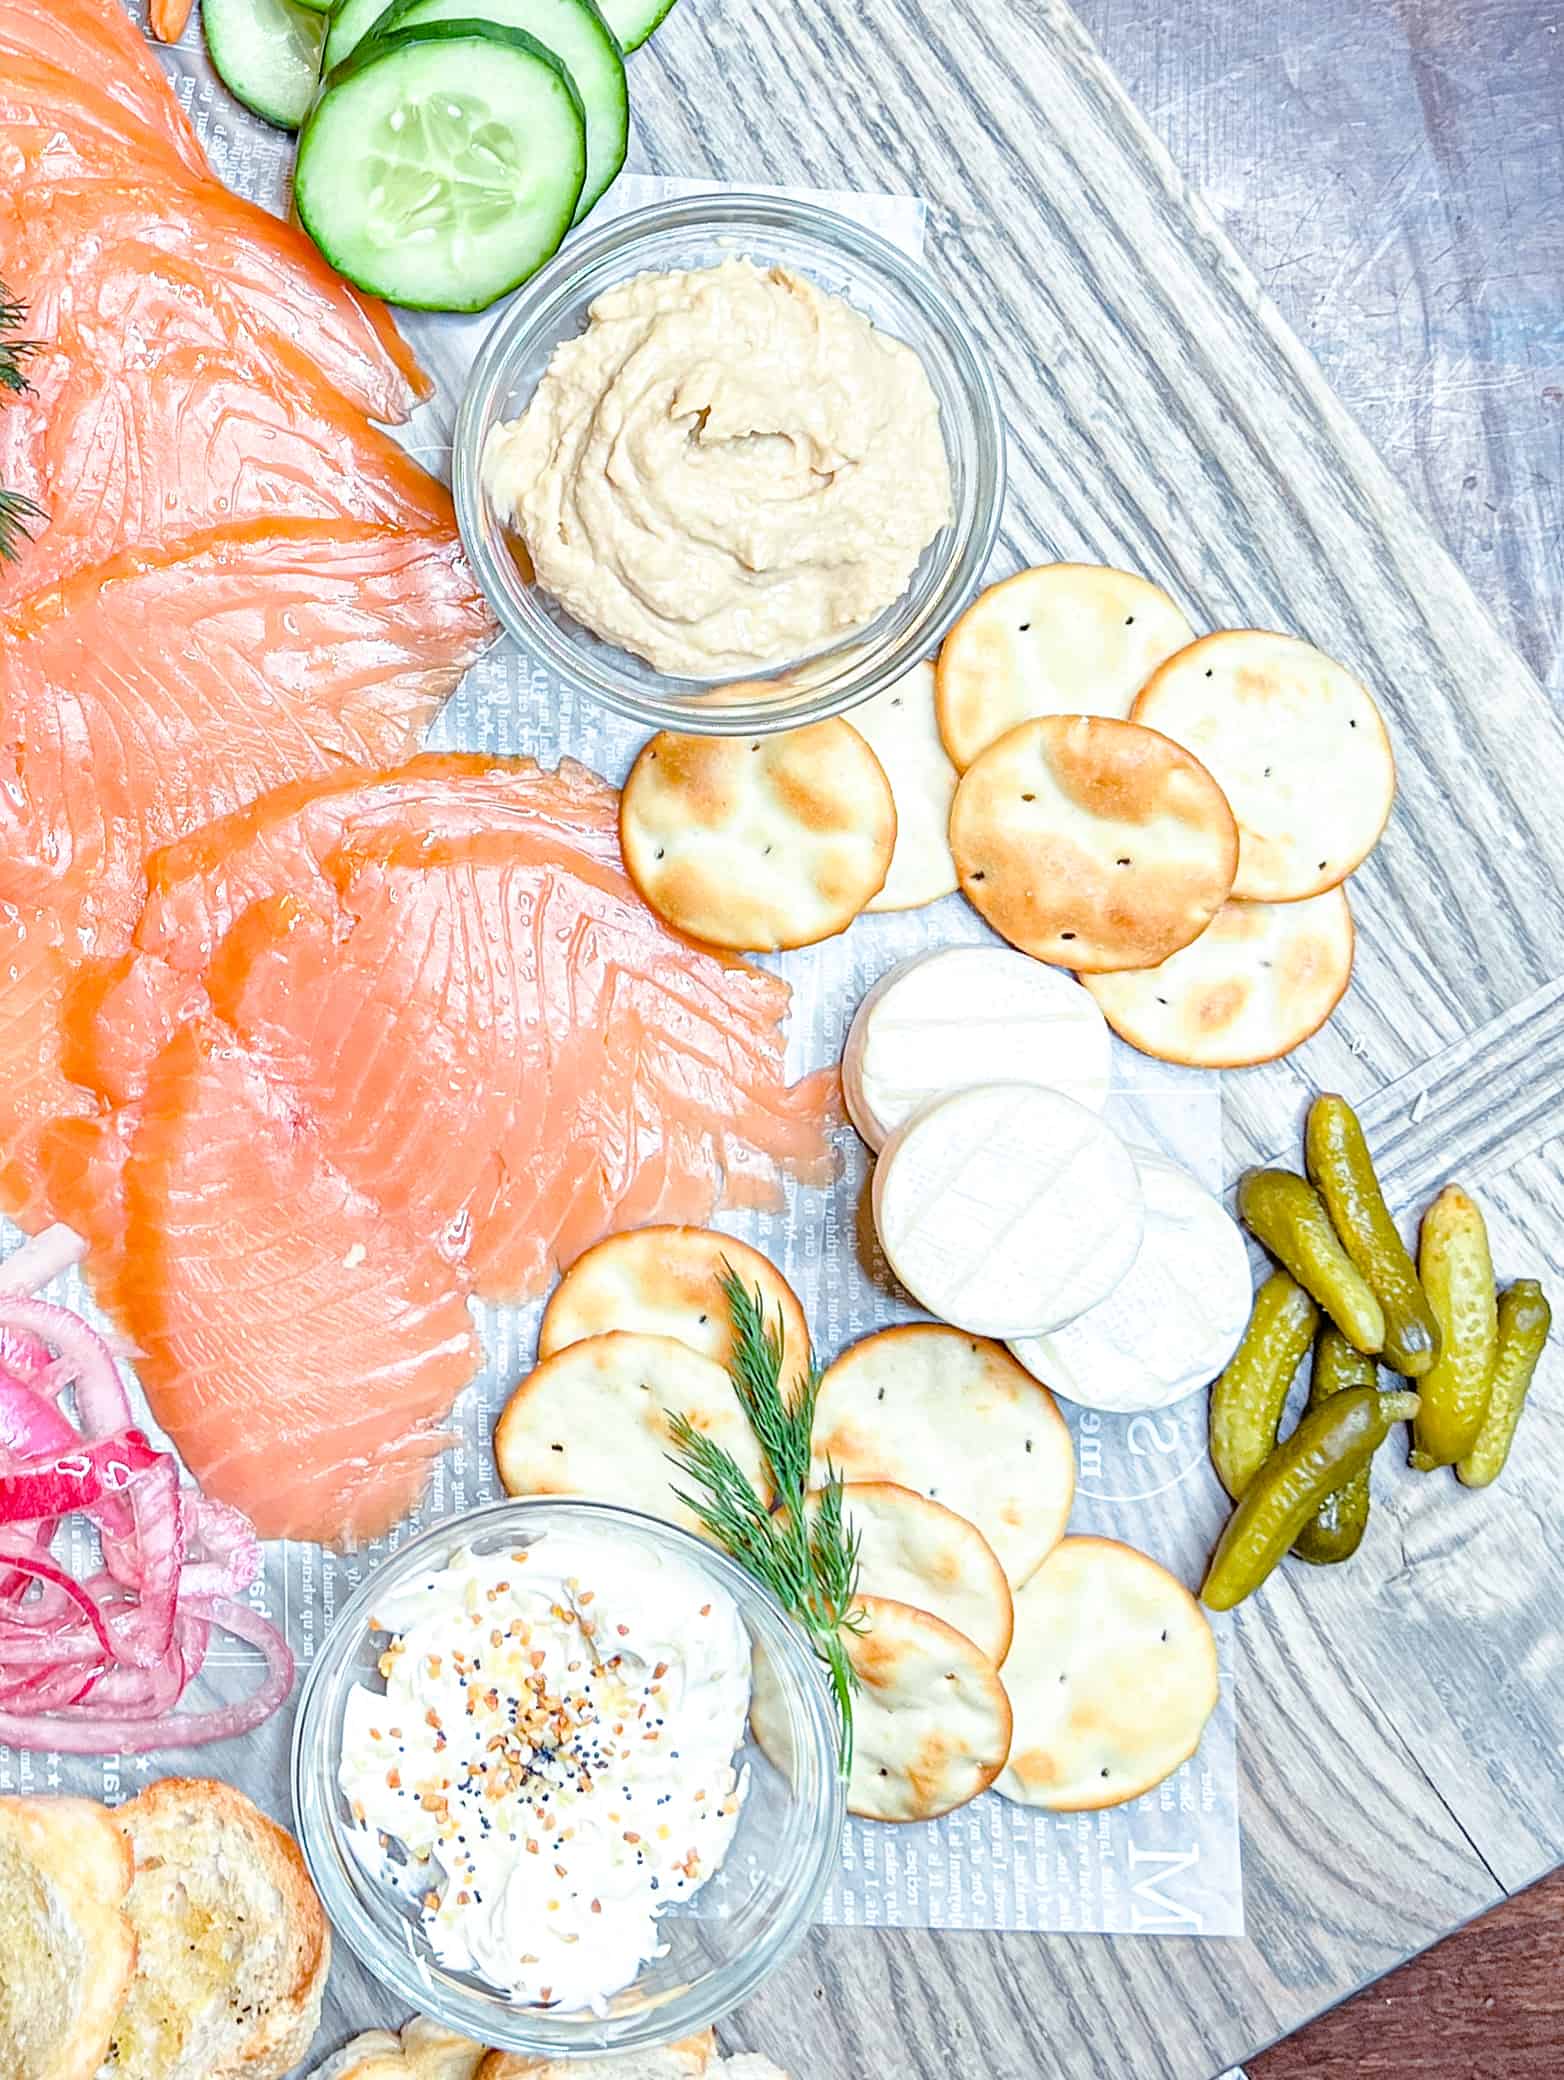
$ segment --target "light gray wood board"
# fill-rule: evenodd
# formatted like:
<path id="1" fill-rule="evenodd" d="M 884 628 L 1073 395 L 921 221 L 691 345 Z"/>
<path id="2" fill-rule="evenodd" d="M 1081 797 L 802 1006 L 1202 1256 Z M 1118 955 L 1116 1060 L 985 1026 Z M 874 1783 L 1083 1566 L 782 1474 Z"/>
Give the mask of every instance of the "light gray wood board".
<path id="1" fill-rule="evenodd" d="M 1062 7 L 936 9 L 917 0 L 872 0 L 833 11 L 703 5 L 683 9 L 636 64 L 642 160 L 656 170 L 917 191 L 931 200 L 929 258 L 990 342 L 1013 435 L 1003 566 L 1053 553 L 1121 560 L 1166 582 L 1208 625 L 1252 621 L 1296 629 L 1359 667 L 1389 712 L 1401 762 L 1401 803 L 1386 844 L 1352 891 L 1360 929 L 1360 975 L 1337 1021 L 1290 1064 L 1229 1079 L 1234 1165 L 1288 1142 L 1308 1089 L 1329 1084 L 1365 1101 L 1390 1084 L 1411 1102 L 1430 1056 L 1471 1065 L 1465 1099 L 1492 1175 L 1505 1165 L 1507 1113 L 1481 1101 L 1483 1044 L 1503 1031 L 1518 1082 L 1529 1039 L 1540 1042 L 1564 959 L 1564 822 L 1555 815 L 1564 745 L 1534 678 L 1493 629 L 1461 576 L 1122 95 L 1079 26 Z M 1246 1619 L 1242 1704 L 1250 1940 L 1238 1946 L 832 1936 L 828 1998 L 814 2002 L 804 1959 L 751 2011 L 762 2043 L 776 2015 L 803 2073 L 852 2072 L 857 2013 L 900 2028 L 909 2071 L 1086 2072 L 1203 2073 L 1244 2054 L 1488 1903 L 1550 1851 L 1541 1817 L 1559 1768 L 1541 1736 L 1564 1681 L 1543 1676 L 1525 1702 L 1532 1734 L 1512 1745 L 1497 1723 L 1481 1763 L 1430 1665 L 1475 1653 L 1468 1613 L 1434 1595 L 1418 1605 L 1419 1652 L 1388 1653 L 1407 1615 L 1370 1570 L 1282 1585 Z M 1514 1622 L 1557 1631 L 1558 1563 L 1539 1565 Z M 1382 1533 L 1454 1506 L 1393 1482 Z M 1497 1494 L 1476 1504 L 1503 1524 L 1531 1518 Z"/>
<path id="2" fill-rule="evenodd" d="M 1311 0 L 1307 8 L 1236 8 L 1221 0 L 1078 0 L 1078 9 L 1137 106 L 1205 199 L 1397 477 L 1431 519 L 1506 635 L 1564 703 L 1564 254 L 1564 21 L 1557 8 L 1516 0 Z"/>

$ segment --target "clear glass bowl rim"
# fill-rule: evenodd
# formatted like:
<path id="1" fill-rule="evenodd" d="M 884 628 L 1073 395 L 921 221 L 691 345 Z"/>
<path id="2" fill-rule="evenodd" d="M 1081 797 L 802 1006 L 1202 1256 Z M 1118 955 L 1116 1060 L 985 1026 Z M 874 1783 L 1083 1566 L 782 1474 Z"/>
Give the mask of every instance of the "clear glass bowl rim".
<path id="1" fill-rule="evenodd" d="M 1004 418 L 989 361 L 967 321 L 932 272 L 876 232 L 813 200 L 726 188 L 719 193 L 665 200 L 625 214 L 568 244 L 519 295 L 485 339 L 474 361 L 453 435 L 453 491 L 460 532 L 481 586 L 506 631 L 569 688 L 645 725 L 715 735 L 763 734 L 842 714 L 881 691 L 932 653 L 979 588 L 999 533 L 1006 483 Z M 694 682 L 671 680 L 667 697 L 645 693 L 577 649 L 527 594 L 514 569 L 504 570 L 486 535 L 480 471 L 482 447 L 525 340 L 554 337 L 564 316 L 582 299 L 581 276 L 606 261 L 623 262 L 623 281 L 655 264 L 641 251 L 668 232 L 745 232 L 814 238 L 889 279 L 898 291 L 916 302 L 958 369 L 972 424 L 955 432 L 962 440 L 974 486 L 970 512 L 959 514 L 945 569 L 921 621 L 892 640 L 879 639 L 858 663 L 792 702 L 766 697 L 718 705 L 674 690 Z"/>
<path id="2" fill-rule="evenodd" d="M 701 2031 L 750 1997 L 802 1942 L 837 1861 L 845 1814 L 845 1786 L 839 1770 L 834 1718 L 818 1663 L 802 1635 L 762 1585 L 725 1553 L 669 1522 L 618 1505 L 575 1498 L 539 1497 L 503 1500 L 430 1525 L 375 1567 L 341 1608 L 301 1685 L 292 1741 L 291 1789 L 301 1851 L 334 1930 L 378 1981 L 445 2026 L 495 2048 L 547 2057 L 589 2056 L 654 2048 Z M 387 1944 L 341 1875 L 336 1814 L 336 1756 L 323 1722 L 334 1680 L 341 1676 L 388 1576 L 415 1573 L 431 1556 L 495 1530 L 535 1528 L 540 1519 L 578 1529 L 625 1525 L 706 1571 L 734 1598 L 747 1628 L 759 1633 L 808 1743 L 802 1767 L 819 1800 L 790 1892 L 761 1939 L 661 2004 L 586 2023 L 545 2016 L 495 1995 L 443 1987 L 421 1958 Z"/>

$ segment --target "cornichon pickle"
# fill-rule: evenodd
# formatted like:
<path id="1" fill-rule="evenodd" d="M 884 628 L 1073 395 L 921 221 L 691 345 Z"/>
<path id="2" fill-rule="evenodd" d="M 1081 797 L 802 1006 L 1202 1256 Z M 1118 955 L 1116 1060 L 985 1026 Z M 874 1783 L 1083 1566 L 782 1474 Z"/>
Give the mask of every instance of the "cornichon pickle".
<path id="1" fill-rule="evenodd" d="M 1238 1187 L 1238 1207 L 1242 1220 L 1360 1351 L 1373 1355 L 1383 1347 L 1385 1316 L 1368 1283 L 1341 1245 L 1319 1193 L 1303 1178 L 1285 1170 L 1263 1169 L 1246 1172 Z"/>
<path id="2" fill-rule="evenodd" d="M 1551 1308 L 1538 1282 L 1528 1279 L 1515 1282 L 1498 1300 L 1498 1348 L 1487 1414 L 1474 1447 L 1457 1465 L 1458 1478 L 1469 1487 L 1483 1487 L 1497 1478 L 1506 1463 L 1520 1415 L 1551 1326 Z"/>
<path id="3" fill-rule="evenodd" d="M 1497 1314 L 1495 1284 L 1484 1218 L 1474 1201 L 1457 1186 L 1444 1189 L 1424 1214 L 1420 1238 L 1419 1266 L 1421 1281 L 1440 1328 L 1441 1355 L 1418 1383 L 1423 1405 L 1415 1427 L 1411 1463 L 1421 1471 L 1455 1463 L 1473 1451 L 1487 1413 L 1497 1351 Z"/>
<path id="4" fill-rule="evenodd" d="M 1417 1413 L 1420 1398 L 1414 1393 L 1381 1393 L 1369 1388 L 1349 1388 L 1306 1415 L 1289 1438 L 1277 1447 L 1237 1505 L 1213 1556 L 1201 1594 L 1210 1609 L 1231 1609 L 1255 1591 L 1275 1568 L 1324 1499 L 1365 1469 L 1393 1425 Z"/>
<path id="5" fill-rule="evenodd" d="M 1321 1094 L 1310 1108 L 1305 1135 L 1306 1170 L 1322 1197 L 1339 1239 L 1380 1303 L 1385 1317 L 1383 1362 L 1402 1375 L 1416 1377 L 1426 1373 L 1438 1354 L 1439 1330 L 1412 1261 L 1386 1205 L 1358 1119 L 1347 1101 L 1336 1094 Z"/>
<path id="6" fill-rule="evenodd" d="M 1278 1270 L 1259 1289 L 1239 1348 L 1212 1388 L 1209 1413 L 1210 1452 L 1216 1470 L 1230 1496 L 1237 1501 L 1274 1447 L 1289 1388 L 1318 1324 L 1318 1312 L 1311 1299 L 1289 1275 Z"/>
<path id="7" fill-rule="evenodd" d="M 1370 1471 L 1366 1465 L 1346 1483 L 1326 1497 L 1299 1534 L 1292 1549 L 1298 1557 L 1314 1565 L 1335 1565 L 1354 1554 L 1366 1531 L 1370 1507 Z M 1356 1351 L 1334 1326 L 1323 1328 L 1316 1344 L 1306 1414 L 1321 1406 L 1336 1394 L 1356 1388 L 1377 1387 L 1376 1361 Z"/>

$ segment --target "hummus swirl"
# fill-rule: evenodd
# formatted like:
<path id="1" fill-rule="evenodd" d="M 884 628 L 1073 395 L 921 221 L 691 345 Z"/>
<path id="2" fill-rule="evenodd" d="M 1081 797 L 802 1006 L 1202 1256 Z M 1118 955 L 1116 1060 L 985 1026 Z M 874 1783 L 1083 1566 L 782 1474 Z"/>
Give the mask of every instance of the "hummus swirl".
<path id="1" fill-rule="evenodd" d="M 582 624 L 669 674 L 703 678 L 787 663 L 866 625 L 902 595 L 924 548 L 951 516 L 950 472 L 935 398 L 924 364 L 909 346 L 881 334 L 849 303 L 784 270 L 737 260 L 696 272 L 640 275 L 596 299 L 585 332 L 559 346 L 521 419 L 492 428 L 483 459 L 483 484 L 495 508 L 523 537 L 537 580 Z"/>

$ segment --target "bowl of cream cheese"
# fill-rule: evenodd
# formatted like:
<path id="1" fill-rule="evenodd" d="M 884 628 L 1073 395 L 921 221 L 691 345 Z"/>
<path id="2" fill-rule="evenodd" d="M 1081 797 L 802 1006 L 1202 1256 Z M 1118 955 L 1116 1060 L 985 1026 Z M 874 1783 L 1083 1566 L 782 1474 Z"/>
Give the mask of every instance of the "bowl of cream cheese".
<path id="1" fill-rule="evenodd" d="M 997 533 L 1004 486 L 1003 422 L 993 380 L 971 327 L 934 277 L 876 234 L 811 201 L 725 192 L 656 204 L 578 239 L 518 297 L 479 352 L 456 431 L 453 469 L 458 516 L 473 565 L 504 627 L 568 689 L 651 725 L 733 734 L 793 726 L 855 707 L 931 654 L 980 581 Z"/>
<path id="2" fill-rule="evenodd" d="M 335 1621 L 302 1689 L 293 1749 L 293 1794 L 301 1847 L 334 1927 L 373 1975 L 446 2026 L 492 2046 L 546 2057 L 647 2048 L 695 2033 L 746 1999 L 802 1938 L 836 1861 L 844 1812 L 832 1717 L 813 1654 L 768 1593 L 724 1554 L 667 1523 L 606 1504 L 542 1498 L 504 1503 L 422 1532 L 365 1582 Z M 751 1685 L 758 1665 L 787 1698 L 788 1740 L 763 1754 L 748 1732 Z"/>

